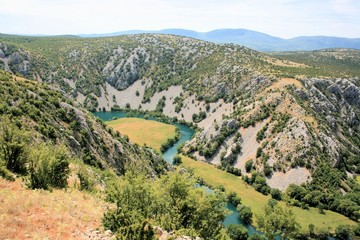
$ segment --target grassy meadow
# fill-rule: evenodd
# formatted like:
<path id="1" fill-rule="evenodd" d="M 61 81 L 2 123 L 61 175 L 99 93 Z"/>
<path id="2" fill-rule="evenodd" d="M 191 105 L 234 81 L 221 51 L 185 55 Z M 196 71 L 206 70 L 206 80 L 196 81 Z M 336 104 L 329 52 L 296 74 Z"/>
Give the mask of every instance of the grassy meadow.
<path id="1" fill-rule="evenodd" d="M 182 161 L 184 167 L 193 169 L 196 176 L 201 178 L 208 184 L 215 187 L 221 185 L 223 185 L 227 191 L 234 191 L 240 196 L 243 204 L 250 207 L 255 216 L 262 213 L 265 205 L 270 198 L 270 196 L 266 196 L 258 192 L 253 188 L 245 183 L 241 178 L 221 170 L 212 165 L 200 161 L 196 161 L 188 157 L 181 155 Z M 331 228 L 333 231 L 339 224 L 355 224 L 355 222 L 340 214 L 330 211 L 325 210 L 325 215 L 319 213 L 318 209 L 314 208 L 310 208 L 308 211 L 297 207 L 290 207 L 296 216 L 296 220 L 301 224 L 302 231 L 307 231 L 310 223 L 314 224 L 318 230 Z M 283 202 L 279 203 L 283 206 L 287 205 Z M 254 220 L 255 225 L 256 227 L 256 216 Z"/>
<path id="2" fill-rule="evenodd" d="M 123 118 L 107 122 L 107 125 L 118 131 L 122 134 L 128 136 L 131 141 L 140 145 L 146 145 L 154 149 L 159 152 L 162 144 L 166 143 L 168 139 L 175 137 L 176 133 L 176 127 L 172 125 L 158 122 L 157 121 L 149 120 L 138 118 Z"/>

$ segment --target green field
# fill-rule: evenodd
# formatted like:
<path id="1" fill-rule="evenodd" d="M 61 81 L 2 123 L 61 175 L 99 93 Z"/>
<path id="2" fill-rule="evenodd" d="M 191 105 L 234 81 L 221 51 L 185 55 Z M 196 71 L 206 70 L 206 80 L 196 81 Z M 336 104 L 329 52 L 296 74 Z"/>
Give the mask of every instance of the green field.
<path id="1" fill-rule="evenodd" d="M 203 162 L 197 161 L 185 156 L 181 155 L 184 167 L 194 169 L 195 175 L 203 179 L 208 184 L 211 186 L 216 186 L 223 185 L 227 191 L 235 191 L 241 198 L 243 204 L 250 207 L 255 215 L 262 213 L 265 205 L 270 198 L 270 196 L 266 196 L 256 191 L 250 186 L 245 183 L 241 178 L 218 169 L 212 165 Z M 340 214 L 330 211 L 325 211 L 325 215 L 319 213 L 317 208 L 310 208 L 310 210 L 306 210 L 296 207 L 290 207 L 296 216 L 296 220 L 300 223 L 303 231 L 307 231 L 310 223 L 314 224 L 318 230 L 321 229 L 327 230 L 330 226 L 333 231 L 339 224 L 355 224 L 355 222 Z M 279 203 L 283 206 L 287 205 L 283 202 Z M 254 222 L 256 227 L 256 217 Z"/>
<path id="2" fill-rule="evenodd" d="M 118 131 L 122 134 L 128 136 L 131 141 L 140 145 L 146 145 L 160 152 L 160 148 L 162 144 L 166 143 L 168 139 L 175 137 L 176 133 L 176 127 L 172 125 L 158 122 L 157 121 L 147 120 L 139 118 L 123 118 L 107 122 L 107 125 Z"/>

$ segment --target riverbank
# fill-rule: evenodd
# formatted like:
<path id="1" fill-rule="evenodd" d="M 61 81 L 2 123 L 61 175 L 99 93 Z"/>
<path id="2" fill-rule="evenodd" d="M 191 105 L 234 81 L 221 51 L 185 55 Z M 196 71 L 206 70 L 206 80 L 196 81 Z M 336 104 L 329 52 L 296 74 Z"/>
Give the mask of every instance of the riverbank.
<path id="1" fill-rule="evenodd" d="M 245 183 L 241 178 L 229 173 L 223 171 L 210 164 L 203 162 L 194 160 L 184 155 L 180 155 L 182 159 L 182 167 L 193 169 L 196 176 L 204 180 L 206 184 L 212 187 L 223 185 L 228 192 L 232 191 L 237 193 L 241 198 L 244 205 L 251 207 L 252 211 L 254 214 L 254 225 L 257 226 L 256 221 L 256 216 L 262 213 L 267 202 L 270 198 L 270 196 L 266 196 L 258 192 L 253 188 Z M 325 215 L 319 213 L 318 209 L 314 208 L 310 208 L 308 211 L 297 207 L 290 207 L 296 216 L 296 220 L 301 226 L 301 231 L 306 232 L 310 223 L 314 224 L 316 231 L 325 230 L 329 230 L 329 226 L 333 231 L 338 225 L 345 224 L 350 224 L 354 226 L 355 222 L 340 214 L 330 211 L 325 210 Z M 289 207 L 283 202 L 278 202 L 283 207 Z"/>

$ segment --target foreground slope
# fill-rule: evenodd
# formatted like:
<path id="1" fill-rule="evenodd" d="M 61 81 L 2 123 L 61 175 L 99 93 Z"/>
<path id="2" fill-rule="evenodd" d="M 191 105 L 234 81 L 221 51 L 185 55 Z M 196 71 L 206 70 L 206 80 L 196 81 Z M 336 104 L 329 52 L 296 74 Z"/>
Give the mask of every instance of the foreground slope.
<path id="1" fill-rule="evenodd" d="M 45 191 L 34 191 L 25 188 L 19 180 L 12 182 L 6 181 L 0 177 L 0 187 L 1 203 L 0 212 L 1 218 L 0 222 L 1 226 L 0 234 L 2 239 L 24 239 L 28 238 L 35 239 L 42 239 L 46 238 L 57 239 L 84 239 L 90 236 L 94 239 L 109 239 L 111 238 L 97 231 L 101 226 L 101 218 L 108 204 L 91 194 L 74 189 L 66 191 L 56 190 L 50 193 Z"/>

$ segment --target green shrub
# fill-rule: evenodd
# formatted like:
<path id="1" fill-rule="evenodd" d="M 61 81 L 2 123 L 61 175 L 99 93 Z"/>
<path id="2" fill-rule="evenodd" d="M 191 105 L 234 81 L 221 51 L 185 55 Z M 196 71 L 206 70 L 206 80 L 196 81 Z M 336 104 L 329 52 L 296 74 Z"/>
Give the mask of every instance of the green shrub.
<path id="1" fill-rule="evenodd" d="M 239 224 L 230 224 L 227 230 L 227 232 L 229 236 L 232 240 L 247 240 L 248 238 L 248 233 L 247 229 L 243 226 Z"/>
<path id="2" fill-rule="evenodd" d="M 15 181 L 15 179 L 10 171 L 4 166 L 0 165 L 0 176 L 9 181 Z"/>
<path id="3" fill-rule="evenodd" d="M 265 236 L 261 235 L 260 235 L 256 233 L 256 234 L 253 235 L 248 238 L 248 240 L 267 240 L 267 238 Z"/>
<path id="4" fill-rule="evenodd" d="M 239 205 L 238 204 L 237 209 L 239 213 L 239 218 L 246 224 L 251 224 L 252 222 L 253 212 L 252 214 L 251 208 L 243 205 Z"/>
<path id="5" fill-rule="evenodd" d="M 281 200 L 282 196 L 282 194 L 280 190 L 278 189 L 272 188 L 270 191 L 270 193 L 273 199 L 280 200 Z"/>
<path id="6" fill-rule="evenodd" d="M 63 188 L 67 186 L 67 180 L 69 172 L 69 163 L 67 154 L 65 146 L 55 146 L 45 143 L 41 143 L 36 145 L 32 146 L 29 156 L 29 170 L 30 174 L 29 179 L 28 186 L 33 189 L 39 189 L 37 188 L 48 190 L 52 188 Z"/>
<path id="7" fill-rule="evenodd" d="M 246 162 L 245 165 L 246 172 L 248 173 L 252 170 L 253 166 L 253 160 L 250 160 Z"/>
<path id="8" fill-rule="evenodd" d="M 352 230 L 351 226 L 347 225 L 340 225 L 335 229 L 336 237 L 337 238 L 343 240 L 353 239 L 352 238 L 353 234 L 353 230 Z"/>
<path id="9" fill-rule="evenodd" d="M 230 192 L 228 195 L 228 201 L 234 205 L 234 206 L 238 206 L 241 202 L 241 198 L 237 195 L 238 194 L 234 192 Z"/>
<path id="10" fill-rule="evenodd" d="M 95 187 L 94 189 L 95 185 L 94 176 L 91 176 L 93 175 L 89 173 L 88 169 L 84 166 L 83 166 L 78 170 L 77 175 L 80 181 L 80 190 L 85 190 L 90 192 L 94 191 Z"/>
<path id="11" fill-rule="evenodd" d="M 0 154 L 0 160 L 3 159 L 6 167 L 10 171 L 21 174 L 26 174 L 27 153 L 29 141 L 29 136 L 28 132 L 20 129 L 13 123 L 7 118 L 2 118 L 0 121 L 0 147 L 1 145 Z"/>
<path id="12" fill-rule="evenodd" d="M 151 233 L 144 232 L 142 236 L 128 234 L 138 234 L 144 229 L 151 231 L 151 225 L 158 226 L 164 229 L 170 229 L 175 231 L 192 232 L 195 236 L 199 236 L 205 239 L 216 239 L 222 229 L 222 222 L 225 218 L 225 211 L 226 199 L 223 193 L 217 191 L 213 194 L 207 194 L 200 189 L 194 187 L 196 180 L 188 173 L 172 172 L 162 176 L 161 178 L 149 180 L 147 175 L 129 167 L 125 175 L 111 187 L 107 188 L 107 199 L 116 204 L 116 208 L 105 213 L 103 220 L 104 228 L 112 230 L 121 239 L 150 239 Z"/>
<path id="13" fill-rule="evenodd" d="M 175 155 L 177 156 L 174 156 L 173 163 L 175 165 L 180 165 L 182 162 L 182 160 L 180 156 L 179 155 Z"/>

